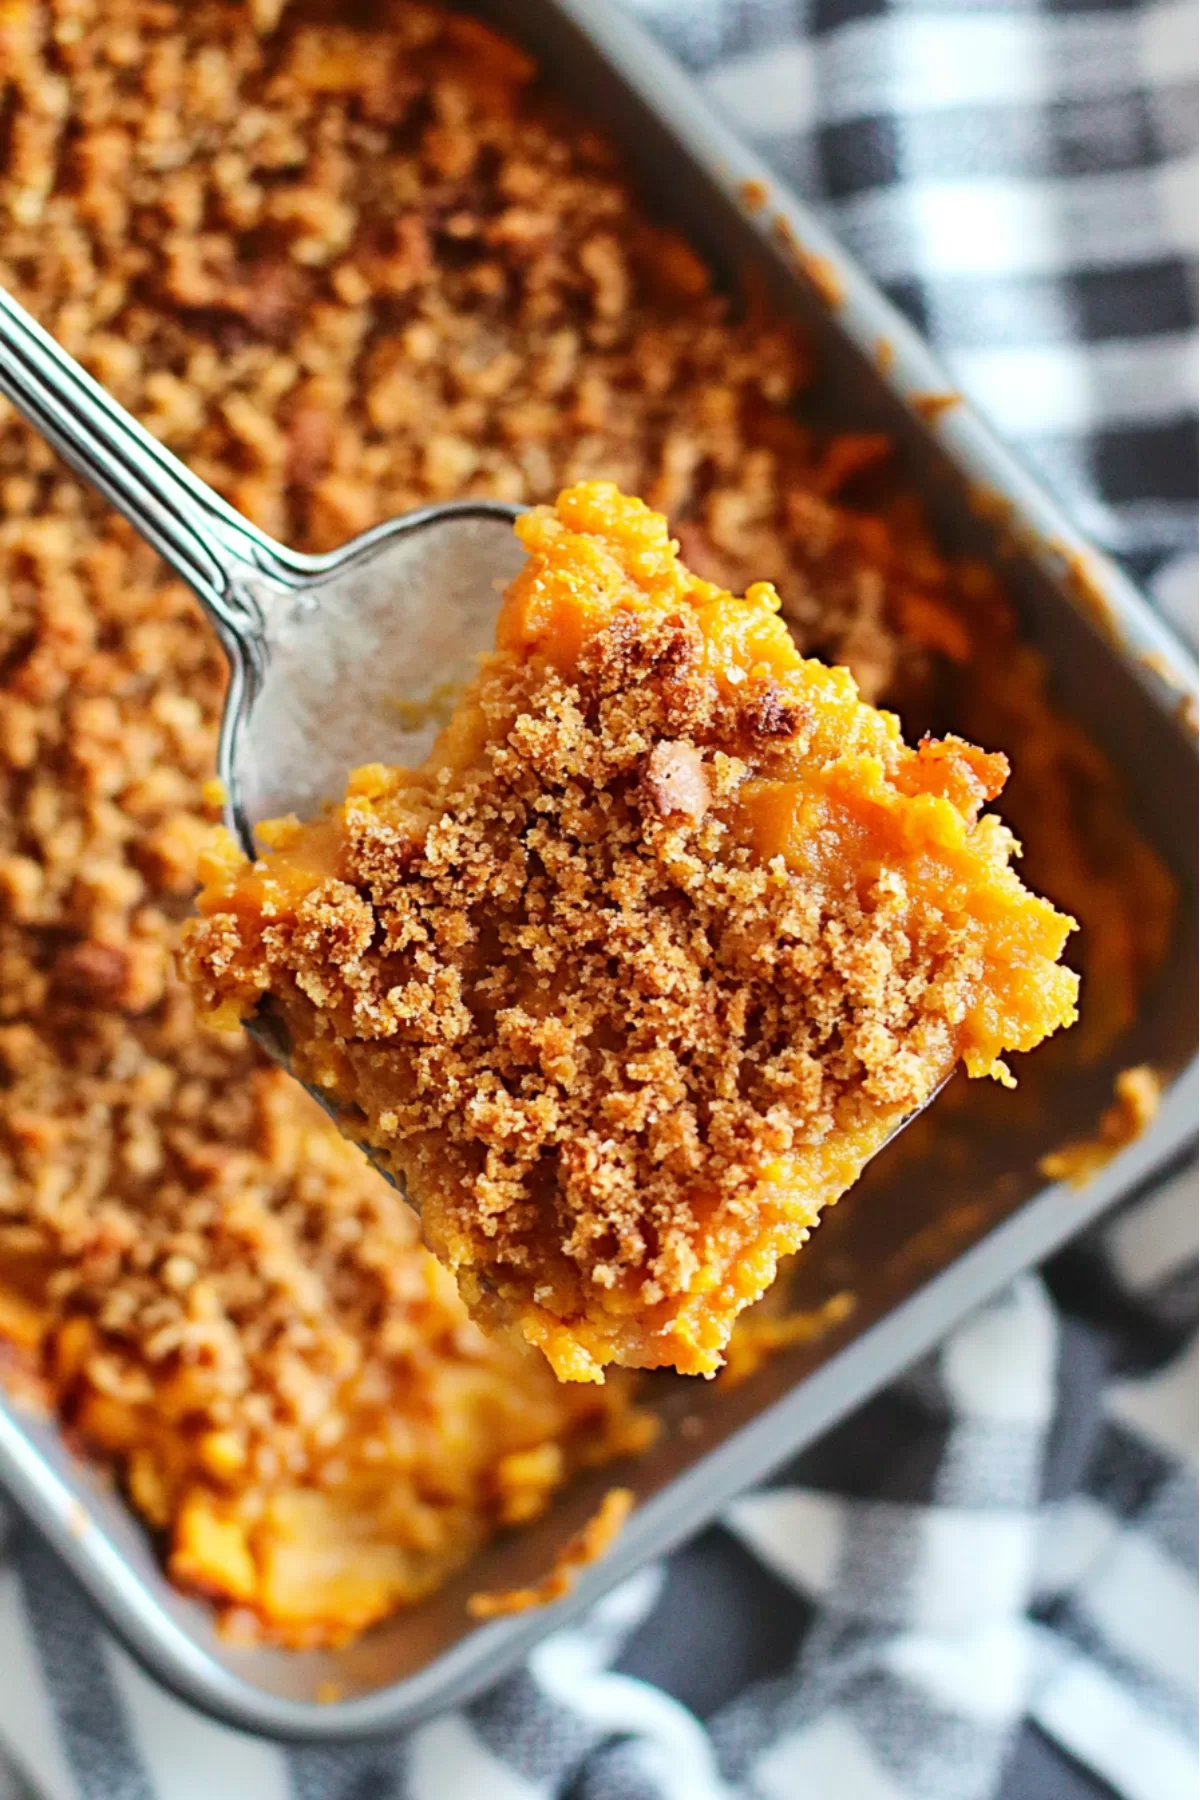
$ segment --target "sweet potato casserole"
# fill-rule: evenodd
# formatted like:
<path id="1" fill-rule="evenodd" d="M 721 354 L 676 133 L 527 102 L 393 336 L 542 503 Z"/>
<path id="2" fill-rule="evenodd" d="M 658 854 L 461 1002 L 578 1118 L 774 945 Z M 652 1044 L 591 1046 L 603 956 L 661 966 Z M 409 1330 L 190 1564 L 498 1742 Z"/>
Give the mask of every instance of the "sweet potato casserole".
<path id="1" fill-rule="evenodd" d="M 1013 1083 L 1001 1053 L 1028 1050 L 1074 1017 L 1078 978 L 1056 962 L 1074 922 L 1024 889 L 1011 865 L 1012 833 L 982 807 L 1001 790 L 1008 764 L 954 737 L 905 746 L 896 719 L 861 702 L 850 673 L 800 656 L 766 583 L 738 598 L 686 571 L 662 517 L 605 482 L 579 483 L 516 523 L 529 557 L 500 607 L 493 650 L 419 769 L 367 765 L 352 773 L 345 805 L 304 825 L 292 816 L 259 828 L 268 853 L 251 864 L 227 837 L 186 938 L 186 960 L 204 1013 L 235 1028 L 269 995 L 282 1011 L 296 1071 L 328 1097 L 420 1208 L 425 1241 L 458 1276 L 461 1293 L 482 1325 L 514 1323 L 564 1380 L 601 1380 L 606 1362 L 713 1374 L 738 1314 L 772 1283 L 778 1264 L 957 1065 Z"/>
<path id="2" fill-rule="evenodd" d="M 1004 809 L 1026 844 L 1025 876 L 1081 922 L 1082 1045 L 1118 1031 L 1167 935 L 1169 881 L 1120 811 L 1117 780 L 1094 747 L 1050 712 L 1043 675 L 993 571 L 941 555 L 876 436 L 823 436 L 803 421 L 812 358 L 793 330 L 718 293 L 689 247 L 645 220 L 608 146 L 545 93 L 526 54 L 437 7 L 399 1 L 323 12 L 277 0 L 1 0 L 0 278 L 140 419 L 246 513 L 287 543 L 318 550 L 423 500 L 467 493 L 546 501 L 569 482 L 603 475 L 667 514 L 692 569 L 732 591 L 770 580 L 803 651 L 852 668 L 865 699 L 895 706 L 910 734 L 955 728 L 1016 762 Z M 0 1328 L 12 1381 L 40 1393 L 89 1453 L 109 1458 L 179 1581 L 213 1595 L 230 1623 L 293 1644 L 338 1641 L 426 1590 L 489 1533 L 532 1516 L 577 1465 L 636 1447 L 650 1429 L 625 1385 L 561 1388 L 543 1361 L 482 1337 L 425 1251 L 400 1200 L 247 1042 L 200 1031 L 171 961 L 214 805 L 210 782 L 225 670 L 193 600 L 7 409 L 0 420 L 0 771 Z"/>

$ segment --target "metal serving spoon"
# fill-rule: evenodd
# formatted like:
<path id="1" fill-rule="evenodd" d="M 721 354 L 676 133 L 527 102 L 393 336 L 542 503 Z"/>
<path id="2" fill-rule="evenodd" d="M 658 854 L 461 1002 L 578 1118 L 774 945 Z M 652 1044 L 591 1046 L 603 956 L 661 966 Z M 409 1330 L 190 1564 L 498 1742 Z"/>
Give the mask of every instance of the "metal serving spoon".
<path id="1" fill-rule="evenodd" d="M 409 765 L 423 759 L 436 733 L 436 702 L 461 688 L 492 641 L 499 594 L 524 559 L 511 527 L 521 507 L 484 499 L 428 506 L 373 528 L 336 551 L 315 557 L 284 547 L 249 523 L 139 425 L 7 294 L 0 288 L 0 392 L 112 504 L 195 592 L 226 650 L 231 673 L 219 740 L 218 773 L 225 787 L 224 820 L 252 857 L 254 824 L 293 811 L 303 819 L 343 794 L 348 771 L 368 759 Z M 246 1027 L 275 1059 L 290 1068 L 290 1047 L 281 1022 L 265 1008 Z M 346 1123 L 326 1092 L 308 1089 L 344 1130 Z"/>
<path id="2" fill-rule="evenodd" d="M 226 790 L 225 820 L 252 856 L 252 828 L 260 820 L 294 811 L 303 818 L 343 794 L 348 771 L 367 759 L 412 764 L 426 754 L 437 729 L 429 703 L 459 688 L 473 671 L 477 655 L 491 646 L 499 594 L 524 559 L 511 527 L 521 507 L 484 499 L 424 507 L 368 531 L 334 552 L 313 557 L 284 547 L 253 526 L 192 473 L 104 391 L 9 295 L 0 290 L 0 390 L 81 476 L 111 502 L 196 594 L 225 647 L 231 673 L 219 741 L 218 772 Z"/>

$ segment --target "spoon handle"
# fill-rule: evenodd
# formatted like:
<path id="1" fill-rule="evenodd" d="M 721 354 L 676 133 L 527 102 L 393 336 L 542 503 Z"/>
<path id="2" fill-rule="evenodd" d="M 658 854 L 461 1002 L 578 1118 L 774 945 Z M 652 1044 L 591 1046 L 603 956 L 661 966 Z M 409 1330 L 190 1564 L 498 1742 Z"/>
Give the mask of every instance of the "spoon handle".
<path id="1" fill-rule="evenodd" d="M 135 529 L 194 590 L 220 634 L 230 656 L 252 667 L 259 661 L 263 630 L 261 610 L 244 582 L 247 575 L 276 573 L 286 555 L 185 467 L 112 398 L 7 292 L 0 288 L 0 391 L 70 464 L 126 517 Z"/>

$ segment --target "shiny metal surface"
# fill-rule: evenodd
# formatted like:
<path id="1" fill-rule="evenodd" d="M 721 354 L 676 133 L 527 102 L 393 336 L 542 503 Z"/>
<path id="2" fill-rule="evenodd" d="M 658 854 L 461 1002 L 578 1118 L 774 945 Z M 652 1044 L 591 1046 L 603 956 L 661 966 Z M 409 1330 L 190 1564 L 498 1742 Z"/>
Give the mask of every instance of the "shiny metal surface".
<path id="1" fill-rule="evenodd" d="M 381 525 L 325 556 L 308 556 L 276 543 L 233 510 L 131 417 L 9 295 L 0 290 L 0 390 L 84 478 L 103 494 L 196 593 L 226 649 L 232 671 L 219 746 L 218 773 L 226 788 L 226 821 L 251 851 L 253 822 L 293 810 L 304 816 L 343 793 L 346 775 L 369 747 L 372 758 L 403 761 L 420 758 L 432 740 L 433 726 L 415 729 L 405 723 L 433 691 L 464 681 L 491 640 L 498 584 L 508 580 L 522 560 L 510 527 L 520 508 L 499 502 L 470 501 L 427 507 Z"/>
<path id="2" fill-rule="evenodd" d="M 825 1339 L 781 1353 L 739 1386 L 654 1377 L 648 1393 L 663 1422 L 662 1440 L 638 1463 L 581 1482 L 529 1531 L 493 1544 L 439 1593 L 339 1652 L 240 1651 L 220 1642 L 208 1610 L 169 1587 L 150 1541 L 117 1496 L 67 1450 L 54 1426 L 0 1399 L 0 1481 L 64 1556 L 122 1638 L 158 1678 L 208 1711 L 251 1730 L 326 1742 L 388 1732 L 461 1701 L 500 1676 L 545 1632 L 577 1613 L 614 1582 L 696 1529 L 737 1492 L 832 1425 L 1018 1271 L 1042 1259 L 1139 1182 L 1186 1151 L 1195 1134 L 1195 740 L 1178 723 L 1181 698 L 1196 693 L 1192 665 L 1123 576 L 1088 546 L 965 403 L 928 423 L 916 401 L 947 389 L 946 377 L 919 339 L 831 240 L 824 227 L 707 108 L 688 80 L 633 21 L 607 0 L 482 0 L 476 10 L 534 48 L 556 85 L 619 143 L 660 214 L 691 235 L 733 286 L 750 272 L 817 340 L 830 418 L 894 432 L 948 542 L 987 556 L 1010 550 L 1005 564 L 1029 634 L 1047 658 L 1059 697 L 1125 772 L 1138 819 L 1182 887 L 1179 930 L 1164 969 L 1123 1040 L 1091 1068 L 1040 1063 L 1036 1091 L 964 1100 L 958 1086 L 873 1164 L 862 1184 L 833 1211 L 796 1267 L 795 1303 L 814 1304 L 843 1286 L 855 1289 L 856 1311 Z M 1035 1166 L 1042 1151 L 1094 1125 L 1118 1068 L 1143 1059 L 1178 1074 L 1153 1127 L 1082 1193 L 1045 1185 Z M 478 1625 L 465 1615 L 471 1589 L 517 1586 L 543 1573 L 558 1546 L 617 1477 L 639 1496 L 635 1514 L 608 1556 L 552 1611 Z M 752 213 L 745 204 L 746 183 L 768 196 Z M 332 1706 L 317 1700 L 330 1681 L 345 1696 Z M 266 792 L 246 808 L 278 809 Z M 879 344 L 889 346 L 887 376 L 880 372 Z"/>

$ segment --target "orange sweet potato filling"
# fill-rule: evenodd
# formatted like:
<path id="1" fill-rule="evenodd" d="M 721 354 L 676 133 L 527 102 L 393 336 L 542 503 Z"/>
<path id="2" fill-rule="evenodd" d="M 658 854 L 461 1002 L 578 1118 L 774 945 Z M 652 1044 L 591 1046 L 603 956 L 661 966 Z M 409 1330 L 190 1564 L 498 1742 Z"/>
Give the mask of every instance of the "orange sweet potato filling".
<path id="1" fill-rule="evenodd" d="M 983 805 L 1001 790 L 1008 763 L 954 738 L 906 747 L 896 719 L 861 702 L 851 674 L 801 657 L 766 582 L 738 597 L 688 572 L 661 516 L 604 482 L 579 484 L 517 524 L 529 560 L 506 593 L 491 654 L 422 768 L 362 767 L 337 811 L 309 824 L 277 820 L 261 833 L 268 852 L 252 865 L 228 844 L 209 862 L 184 960 L 202 1008 L 217 1024 L 234 1024 L 270 997 L 291 1032 L 297 1071 L 323 1091 L 420 1208 L 425 1236 L 482 1323 L 513 1323 L 565 1380 L 597 1380 L 608 1363 L 712 1373 L 736 1320 L 877 1150 L 957 1065 L 1012 1082 L 1003 1060 L 1074 1020 L 1078 977 L 1057 962 L 1073 921 L 1024 888 L 1011 866 L 1013 836 Z"/>

